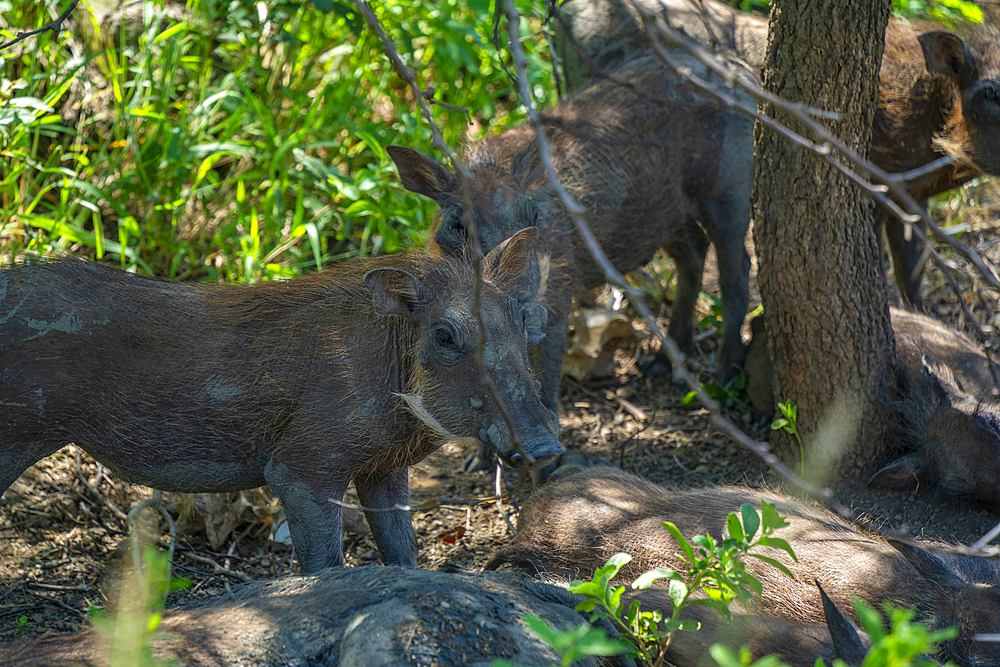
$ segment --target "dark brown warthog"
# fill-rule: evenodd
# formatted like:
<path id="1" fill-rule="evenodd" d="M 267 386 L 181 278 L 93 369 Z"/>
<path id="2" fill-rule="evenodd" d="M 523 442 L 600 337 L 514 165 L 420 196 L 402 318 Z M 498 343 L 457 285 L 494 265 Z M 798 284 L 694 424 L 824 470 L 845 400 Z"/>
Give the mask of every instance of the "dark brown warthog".
<path id="1" fill-rule="evenodd" d="M 490 666 L 493 660 L 503 659 L 518 665 L 547 665 L 559 662 L 559 654 L 530 630 L 523 620 L 525 613 L 541 617 L 553 627 L 570 631 L 586 621 L 573 607 L 581 600 L 562 589 L 504 573 L 454 574 L 391 567 L 329 569 L 312 576 L 287 578 L 244 586 L 231 595 L 214 598 L 199 607 L 167 612 L 150 643 L 153 656 L 180 667 L 201 667 L 317 665 L 364 667 L 396 665 Z M 7 667 L 95 667 L 109 664 L 110 644 L 92 631 L 42 640 L 0 644 L 0 665 Z M 589 656 L 574 665 L 590 666 L 635 665 L 624 657 L 605 660 Z"/>
<path id="2" fill-rule="evenodd" d="M 995 511 L 1000 511 L 1000 407 L 993 370 L 1000 379 L 1000 366 L 992 364 L 976 343 L 931 317 L 892 307 L 890 312 L 896 343 L 896 352 L 900 375 L 898 394 L 887 399 L 898 415 L 896 442 L 899 457 L 887 464 L 868 481 L 870 488 L 909 492 L 921 487 L 951 496 L 972 497 Z M 747 392 L 755 408 L 767 417 L 774 416 L 774 400 L 763 318 L 759 316 L 750 324 L 754 335 L 746 358 Z"/>
<path id="3" fill-rule="evenodd" d="M 465 262 L 413 254 L 343 262 L 309 277 L 250 286 L 192 285 L 141 277 L 70 258 L 0 271 L 0 402 L 5 412 L 0 428 L 0 489 L 6 489 L 28 466 L 73 441 L 124 479 L 159 489 L 190 492 L 234 491 L 269 484 L 281 499 L 300 563 L 306 573 L 343 563 L 339 501 L 352 480 L 363 505 L 380 509 L 408 503 L 407 466 L 420 460 L 447 438 L 469 438 L 488 443 L 504 458 L 518 459 L 499 411 L 482 384 L 474 358 L 479 330 L 470 310 L 474 274 Z M 535 305 L 518 285 L 535 231 L 527 229 L 490 253 L 483 265 L 482 309 L 486 339 L 485 360 L 529 455 L 543 460 L 559 452 L 555 416 L 541 405 L 526 346 Z M 417 545 L 406 511 L 371 511 L 367 514 L 383 563 L 415 566 Z"/>
<path id="4" fill-rule="evenodd" d="M 743 241 L 749 222 L 750 179 L 743 176 L 752 168 L 752 120 L 708 100 L 650 57 L 632 60 L 616 72 L 617 78 L 634 84 L 635 90 L 608 80 L 594 82 L 546 113 L 553 146 L 553 165 L 562 184 L 586 209 L 586 219 L 615 268 L 625 272 L 642 266 L 663 246 L 678 265 L 678 290 L 668 333 L 682 346 L 691 342 L 693 310 L 700 290 L 705 255 L 710 241 L 717 247 L 725 324 L 716 368 L 721 379 L 729 379 L 744 356 L 739 331 L 747 308 L 749 260 Z M 568 315 L 574 293 L 601 284 L 606 278 L 574 229 L 571 220 L 551 190 L 539 156 L 533 128 L 524 125 L 475 143 L 468 152 L 465 165 L 475 174 L 468 195 L 483 248 L 491 248 L 516 230 L 537 224 L 539 265 L 530 275 L 550 316 L 540 350 L 544 403 L 555 409 Z M 464 253 L 468 242 L 462 220 L 464 204 L 455 175 L 436 162 L 407 148 L 389 147 L 405 187 L 435 200 L 442 208 L 433 241 L 447 254 Z M 705 67 L 688 58 L 691 69 L 706 77 Z"/>
<path id="5" fill-rule="evenodd" d="M 978 25 L 965 40 L 932 24 L 893 20 L 887 29 L 870 157 L 874 163 L 888 172 L 905 172 L 921 167 L 949 154 L 958 160 L 907 185 L 910 194 L 921 204 L 933 195 L 948 191 L 981 174 L 1000 174 L 1000 29 L 991 24 Z M 570 35 L 601 68 L 610 69 L 647 47 L 631 0 L 569 0 L 559 5 L 563 21 L 555 21 L 556 36 L 570 89 L 591 78 L 591 72 L 570 41 Z M 762 16 L 744 14 L 714 0 L 696 0 L 636 0 L 645 7 L 666 10 L 667 22 L 693 39 L 728 57 L 740 59 L 756 71 L 764 66 L 768 21 Z M 903 224 L 880 209 L 879 216 L 884 221 L 900 290 L 910 303 L 920 305 L 921 248 L 915 236 L 906 241 Z"/>
<path id="6" fill-rule="evenodd" d="M 492 559 L 489 566 L 511 563 L 532 573 L 540 572 L 567 578 L 590 578 L 595 568 L 619 551 L 631 554 L 634 560 L 623 569 L 621 581 L 629 581 L 653 567 L 679 568 L 679 546 L 660 522 L 670 520 L 687 536 L 709 533 L 718 538 L 724 535 L 727 515 L 747 502 L 759 508 L 761 499 L 774 504 L 791 525 L 776 532 L 793 547 L 798 563 L 779 550 L 764 548 L 760 553 L 780 560 L 796 575 L 794 580 L 754 558 L 746 558 L 747 569 L 762 581 L 764 592 L 752 605 L 753 613 L 816 625 L 823 624 L 824 608 L 813 582 L 818 580 L 839 608 L 850 613 L 852 595 L 880 609 L 883 599 L 916 610 L 918 619 L 933 627 L 958 626 L 959 636 L 943 645 L 938 657 L 966 666 L 1000 665 L 1000 645 L 973 640 L 975 634 L 1000 632 L 1000 592 L 990 586 L 965 582 L 937 558 L 917 547 L 891 543 L 855 528 L 829 512 L 772 492 L 726 486 L 675 493 L 614 468 L 598 467 L 542 487 L 521 510 L 515 540 Z"/>

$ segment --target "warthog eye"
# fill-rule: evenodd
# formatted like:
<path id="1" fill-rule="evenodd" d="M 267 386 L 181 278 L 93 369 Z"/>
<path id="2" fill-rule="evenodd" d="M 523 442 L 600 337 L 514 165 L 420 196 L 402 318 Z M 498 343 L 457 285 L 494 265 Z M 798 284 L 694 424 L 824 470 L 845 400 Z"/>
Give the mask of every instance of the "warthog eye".
<path id="1" fill-rule="evenodd" d="M 975 84 L 969 89 L 967 94 L 973 99 L 977 100 L 981 104 L 996 106 L 1000 106 L 1000 85 L 990 80 L 984 80 Z"/>
<path id="2" fill-rule="evenodd" d="M 439 328 L 434 331 L 435 342 L 441 347 L 450 350 L 457 350 L 457 346 L 450 331 L 444 328 Z"/>

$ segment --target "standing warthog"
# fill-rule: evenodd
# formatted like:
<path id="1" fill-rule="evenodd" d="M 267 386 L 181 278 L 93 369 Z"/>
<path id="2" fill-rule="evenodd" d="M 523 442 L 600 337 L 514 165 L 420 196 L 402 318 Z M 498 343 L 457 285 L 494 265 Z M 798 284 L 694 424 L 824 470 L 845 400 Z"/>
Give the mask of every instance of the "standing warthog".
<path id="1" fill-rule="evenodd" d="M 854 595 L 880 610 L 883 600 L 916 610 L 917 619 L 935 628 L 957 626 L 960 636 L 943 644 L 937 657 L 963 665 L 981 667 L 1000 664 L 1000 645 L 974 640 L 976 634 L 1000 632 L 1000 592 L 988 585 L 967 583 L 935 556 L 915 546 L 885 540 L 859 530 L 829 512 L 771 492 L 735 487 L 722 487 L 674 492 L 614 468 L 596 467 L 542 487 L 522 508 L 514 541 L 493 557 L 487 567 L 510 563 L 532 573 L 543 573 L 566 578 L 591 578 L 593 571 L 615 553 L 628 552 L 633 558 L 620 575 L 624 582 L 654 567 L 680 568 L 679 546 L 661 522 L 670 520 L 686 537 L 708 533 L 720 539 L 726 532 L 726 516 L 746 502 L 759 507 L 761 499 L 773 504 L 790 525 L 775 532 L 792 546 L 799 562 L 793 562 L 782 550 L 763 548 L 758 552 L 784 563 L 796 577 L 791 579 L 773 567 L 750 557 L 745 560 L 748 571 L 761 581 L 764 593 L 750 605 L 754 614 L 817 625 L 824 621 L 824 606 L 812 582 L 819 581 L 836 605 L 845 610 L 851 609 L 850 600 Z"/>
<path id="2" fill-rule="evenodd" d="M 893 408 L 898 420 L 895 439 L 898 458 L 885 464 L 868 482 L 869 488 L 911 492 L 922 486 L 947 495 L 974 498 L 994 511 L 1000 511 L 1000 401 L 993 373 L 1000 379 L 1000 366 L 993 364 L 973 341 L 931 317 L 897 308 L 890 308 L 900 376 L 898 394 L 887 399 L 886 403 Z M 761 316 L 751 322 L 753 337 L 746 359 L 747 392 L 755 408 L 767 417 L 774 416 L 774 401 L 766 332 Z"/>
<path id="3" fill-rule="evenodd" d="M 678 287 L 668 333 L 683 347 L 692 341 L 692 320 L 709 242 L 716 245 L 724 310 L 724 327 L 716 371 L 723 381 L 733 375 L 743 356 L 740 329 L 748 304 L 749 257 L 743 244 L 750 217 L 750 180 L 742 175 L 752 169 L 752 120 L 712 101 L 688 85 L 650 56 L 630 61 L 615 72 L 615 80 L 596 81 L 544 114 L 553 148 L 553 164 L 560 182 L 586 210 L 585 217 L 605 253 L 619 271 L 626 272 L 644 265 L 662 246 L 677 264 Z M 549 316 L 539 354 L 545 405 L 555 410 L 569 310 L 574 293 L 602 284 L 606 278 L 549 186 L 532 127 L 524 125 L 474 143 L 464 160 L 474 176 L 463 196 L 456 175 L 433 160 L 407 148 L 389 147 L 405 188 L 435 200 L 441 207 L 433 242 L 446 254 L 464 254 L 468 241 L 463 219 L 467 200 L 484 249 L 493 247 L 509 234 L 529 226 L 538 226 L 538 264 L 529 275 Z M 697 61 L 685 60 L 697 74 L 712 78 Z"/>
<path id="4" fill-rule="evenodd" d="M 908 192 L 921 204 L 982 174 L 1000 174 L 1000 29 L 991 24 L 978 25 L 966 39 L 933 24 L 891 19 L 887 28 L 870 155 L 872 162 L 888 172 L 905 172 L 919 168 L 947 155 L 957 158 L 953 164 L 936 169 L 907 184 Z M 593 75 L 573 44 L 574 41 L 599 68 L 612 69 L 647 47 L 632 0 L 569 0 L 560 4 L 561 20 L 555 20 L 556 39 L 569 88 L 579 86 Z M 764 67 L 768 22 L 763 16 L 744 14 L 716 0 L 637 0 L 643 7 L 664 12 L 668 23 L 694 40 L 730 58 L 738 58 L 757 71 Z M 921 303 L 919 288 L 923 268 L 922 249 L 915 235 L 906 240 L 903 223 L 879 208 L 879 221 L 884 221 L 897 280 L 904 297 L 916 307 Z"/>
<path id="5" fill-rule="evenodd" d="M 340 500 L 352 479 L 362 504 L 376 509 L 408 504 L 408 468 L 451 437 L 488 442 L 504 459 L 519 459 L 500 411 L 482 385 L 475 357 L 480 329 L 471 312 L 474 273 L 464 261 L 411 254 L 343 262 L 310 276 L 249 286 L 193 285 L 137 276 L 70 258 L 0 271 L 0 469 L 0 489 L 6 489 L 28 466 L 73 441 L 123 479 L 164 490 L 190 492 L 234 491 L 269 484 L 281 499 L 300 564 L 306 573 L 343 563 Z M 525 230 L 497 247 L 484 259 L 481 308 L 485 337 L 485 361 L 529 456 L 543 460 L 560 452 L 555 416 L 542 406 L 530 366 L 527 342 L 539 325 L 538 304 L 518 284 L 536 231 Z M 416 566 L 416 541 L 407 511 L 368 511 L 367 517 L 384 563 Z"/>

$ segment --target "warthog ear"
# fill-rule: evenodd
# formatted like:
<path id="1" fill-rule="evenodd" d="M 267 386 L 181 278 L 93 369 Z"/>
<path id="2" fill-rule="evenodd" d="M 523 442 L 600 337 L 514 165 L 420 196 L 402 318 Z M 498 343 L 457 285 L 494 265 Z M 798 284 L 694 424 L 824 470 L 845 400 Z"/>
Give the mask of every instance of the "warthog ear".
<path id="1" fill-rule="evenodd" d="M 926 378 L 931 385 L 940 407 L 946 407 L 965 399 L 971 398 L 962 386 L 950 367 L 930 360 L 927 355 L 922 355 L 921 362 Z"/>
<path id="2" fill-rule="evenodd" d="M 898 492 L 906 492 L 915 491 L 919 486 L 919 479 L 918 475 L 924 457 L 916 454 L 908 454 L 885 466 L 873 475 L 867 483 L 865 488 Z"/>
<path id="3" fill-rule="evenodd" d="M 370 271 L 364 275 L 363 280 L 372 293 L 374 306 L 377 313 L 384 315 L 398 315 L 412 319 L 419 319 L 420 307 L 426 303 L 426 289 L 417 277 L 402 269 L 388 267 Z"/>
<path id="4" fill-rule="evenodd" d="M 888 541 L 925 580 L 942 587 L 953 586 L 959 587 L 967 585 L 943 561 L 925 550 L 910 544 L 889 538 Z"/>
<path id="5" fill-rule="evenodd" d="M 826 623 L 833 641 L 835 657 L 845 662 L 849 665 L 860 665 L 868 651 L 863 644 L 855 628 L 831 599 L 827 595 L 818 580 L 814 581 L 820 592 Z"/>
<path id="6" fill-rule="evenodd" d="M 532 226 L 519 231 L 501 243 L 488 253 L 482 262 L 483 274 L 489 278 L 499 289 L 504 290 L 509 283 L 519 278 L 524 271 L 534 251 L 534 240 L 538 229 Z"/>
<path id="7" fill-rule="evenodd" d="M 441 204 L 450 200 L 457 185 L 456 176 L 436 161 L 414 150 L 398 146 L 390 145 L 386 149 L 397 168 L 403 187 L 412 192 L 424 195 Z"/>
<path id="8" fill-rule="evenodd" d="M 975 82 L 978 72 L 978 60 L 962 39 L 951 33 L 943 31 L 933 31 L 922 34 L 918 38 L 924 55 L 926 70 L 932 74 L 943 74 L 949 77 L 963 90 Z"/>

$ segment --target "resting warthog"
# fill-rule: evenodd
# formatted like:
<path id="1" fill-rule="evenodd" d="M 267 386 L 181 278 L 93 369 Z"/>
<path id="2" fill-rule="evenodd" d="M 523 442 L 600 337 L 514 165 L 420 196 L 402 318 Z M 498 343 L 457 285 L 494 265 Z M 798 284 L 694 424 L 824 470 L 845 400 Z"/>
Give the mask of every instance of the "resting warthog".
<path id="1" fill-rule="evenodd" d="M 794 580 L 755 558 L 745 558 L 747 569 L 763 583 L 763 595 L 750 606 L 755 614 L 818 625 L 824 621 L 823 604 L 813 582 L 818 580 L 839 608 L 850 611 L 852 595 L 881 610 L 883 600 L 916 610 L 918 619 L 933 627 L 958 626 L 959 636 L 943 645 L 937 657 L 976 667 L 1000 664 L 1000 645 L 973 640 L 975 634 L 1000 632 L 1000 593 L 991 586 L 964 582 L 937 557 L 915 546 L 889 542 L 855 528 L 829 512 L 771 492 L 735 487 L 722 487 L 674 492 L 613 468 L 597 467 L 543 486 L 522 508 L 514 541 L 492 558 L 488 568 L 507 562 L 532 573 L 544 573 L 567 578 L 590 578 L 595 568 L 616 552 L 629 553 L 634 559 L 622 570 L 621 581 L 631 581 L 644 571 L 657 567 L 680 568 L 679 546 L 661 522 L 672 521 L 686 537 L 707 533 L 719 538 L 725 534 L 726 516 L 747 502 L 758 508 L 762 499 L 777 506 L 777 510 L 791 524 L 775 533 L 793 547 L 798 563 L 777 549 L 762 548 L 760 553 L 779 560 L 795 574 Z"/>
<path id="2" fill-rule="evenodd" d="M 572 608 L 581 600 L 563 589 L 503 573 L 456 574 L 389 567 L 329 569 L 312 576 L 286 578 L 238 587 L 233 594 L 210 599 L 197 607 L 166 612 L 150 644 L 153 657 L 173 664 L 195 667 L 326 665 L 342 667 L 368 667 L 392 665 L 429 665 L 486 667 L 501 658 L 517 665 L 547 665 L 557 663 L 560 656 L 523 623 L 525 613 L 540 617 L 557 629 L 577 629 L 586 619 Z M 12 667 L 71 667 L 107 664 L 111 646 L 93 631 L 39 640 L 0 644 L 0 664 Z M 635 665 L 623 657 L 605 661 L 589 655 L 574 666 Z"/>
<path id="3" fill-rule="evenodd" d="M 995 511 L 1000 511 L 1000 402 L 991 367 L 1000 378 L 1000 366 L 993 365 L 979 347 L 965 336 L 930 317 L 897 308 L 890 308 L 900 374 L 898 394 L 886 400 L 898 416 L 896 441 L 899 457 L 879 470 L 868 483 L 870 488 L 911 492 L 922 486 L 953 496 L 964 496 L 976 499 Z M 766 334 L 761 316 L 752 321 L 753 338 L 746 358 L 747 392 L 755 408 L 767 417 L 774 416 L 774 401 Z"/>
<path id="4" fill-rule="evenodd" d="M 545 114 L 553 147 L 553 165 L 561 183 L 586 209 L 586 219 L 603 249 L 618 270 L 626 272 L 644 265 L 661 246 L 677 263 L 678 287 L 668 333 L 682 346 L 691 342 L 693 312 L 700 289 L 705 257 L 710 240 L 717 248 L 725 325 L 717 358 L 717 374 L 727 380 L 744 356 L 739 332 L 748 304 L 749 257 L 743 244 L 749 221 L 750 180 L 743 175 L 752 168 L 752 120 L 711 101 L 648 56 L 625 63 L 614 75 L 628 86 L 608 80 L 595 81 Z M 518 229 L 538 225 L 538 267 L 530 275 L 549 316 L 540 351 L 544 403 L 555 410 L 569 309 L 574 293 L 604 283 L 604 275 L 549 186 L 539 154 L 534 130 L 527 124 L 475 143 L 464 160 L 474 175 L 467 194 L 483 248 L 490 248 Z M 455 175 L 431 159 L 409 149 L 389 147 L 405 188 L 433 199 L 442 207 L 433 241 L 446 254 L 465 253 L 468 240 L 462 219 L 465 203 Z M 712 78 L 698 62 L 686 60 L 696 73 Z"/>
<path id="5" fill-rule="evenodd" d="M 870 159 L 887 172 L 905 172 L 921 167 L 947 155 L 955 157 L 957 162 L 924 175 L 906 185 L 911 195 L 920 203 L 982 174 L 1000 174 L 1000 29 L 990 24 L 978 25 L 966 39 L 932 24 L 892 19 L 887 28 Z M 555 20 L 557 47 L 562 57 L 568 88 L 578 86 L 591 77 L 590 70 L 571 43 L 573 39 L 600 68 L 611 69 L 647 47 L 631 0 L 569 0 L 560 4 L 561 20 Z M 694 39 L 728 57 L 740 59 L 756 71 L 764 66 L 768 21 L 764 17 L 742 13 L 714 0 L 637 0 L 643 7 L 665 10 L 668 23 Z M 900 291 L 912 305 L 921 304 L 919 288 L 923 265 L 922 250 L 915 236 L 906 241 L 902 222 L 880 210 L 879 218 L 884 221 Z"/>
<path id="6" fill-rule="evenodd" d="M 234 491 L 269 484 L 281 499 L 300 564 L 306 573 L 343 563 L 340 500 L 353 479 L 361 504 L 378 509 L 408 503 L 407 466 L 425 457 L 448 438 L 469 438 L 488 443 L 504 458 L 518 459 L 501 414 L 482 384 L 475 358 L 479 328 L 470 311 L 474 274 L 466 262 L 413 254 L 343 262 L 310 276 L 249 286 L 193 285 L 142 277 L 70 258 L 0 271 L 0 401 L 5 413 L 0 429 L 0 489 L 6 489 L 28 466 L 73 441 L 123 479 L 164 490 L 192 492 Z M 527 341 L 537 327 L 538 305 L 518 285 L 535 231 L 526 229 L 492 251 L 483 263 L 482 310 L 486 339 L 485 360 L 528 454 L 542 460 L 559 453 L 555 416 L 542 406 L 530 366 Z M 415 566 L 417 543 L 406 511 L 373 511 L 366 514 L 384 563 Z"/>

